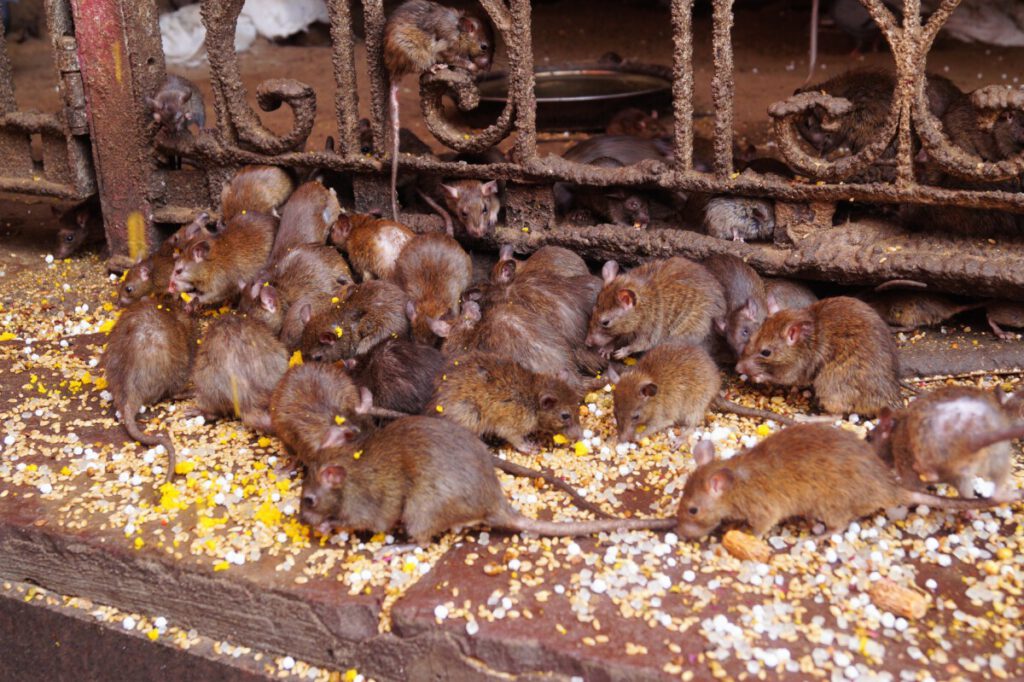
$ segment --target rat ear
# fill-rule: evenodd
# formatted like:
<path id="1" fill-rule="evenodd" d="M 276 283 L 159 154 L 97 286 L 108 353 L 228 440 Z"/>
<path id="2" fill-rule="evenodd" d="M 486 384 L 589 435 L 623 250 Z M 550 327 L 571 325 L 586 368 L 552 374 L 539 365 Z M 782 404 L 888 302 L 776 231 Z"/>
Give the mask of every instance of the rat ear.
<path id="1" fill-rule="evenodd" d="M 788 325 L 784 332 L 787 344 L 791 346 L 807 338 L 811 332 L 812 325 L 809 320 L 804 319 L 795 321 Z"/>
<path id="2" fill-rule="evenodd" d="M 405 311 L 406 315 L 410 322 L 411 323 L 415 323 L 417 319 L 418 315 L 415 304 L 412 300 L 406 301 Z"/>
<path id="3" fill-rule="evenodd" d="M 208 258 L 211 248 L 211 244 L 208 239 L 204 239 L 195 243 L 192 248 L 192 257 L 195 262 L 200 262 L 204 261 Z"/>
<path id="4" fill-rule="evenodd" d="M 151 109 L 156 110 L 160 108 L 160 104 L 154 98 L 150 97 L 146 97 L 146 103 Z M 154 115 L 154 118 L 159 121 L 158 115 Z"/>
<path id="5" fill-rule="evenodd" d="M 495 268 L 495 284 L 508 284 L 514 279 L 517 267 L 516 261 L 511 259 L 499 261 Z"/>
<path id="6" fill-rule="evenodd" d="M 453 200 L 458 200 L 460 193 L 460 188 L 457 186 L 442 184 L 441 186 L 447 197 Z"/>
<path id="7" fill-rule="evenodd" d="M 462 312 L 463 319 L 474 322 L 479 322 L 482 316 L 481 308 L 478 302 L 473 300 L 464 302 Z"/>
<path id="8" fill-rule="evenodd" d="M 557 401 L 555 397 L 549 394 L 545 394 L 540 397 L 540 408 L 543 410 L 549 410 L 553 409 L 557 405 Z"/>
<path id="9" fill-rule="evenodd" d="M 506 260 L 514 260 L 514 246 L 506 244 L 501 246 L 499 253 L 499 260 L 503 261 Z"/>
<path id="10" fill-rule="evenodd" d="M 492 196 L 498 194 L 498 184 L 496 180 L 492 180 L 482 184 L 480 188 L 481 194 L 484 196 Z"/>
<path id="11" fill-rule="evenodd" d="M 311 318 L 312 314 L 312 306 L 309 302 L 301 304 L 299 311 L 299 317 L 303 325 L 308 324 Z"/>
<path id="12" fill-rule="evenodd" d="M 277 311 L 279 304 L 279 299 L 277 291 L 273 286 L 261 286 L 259 290 L 259 299 L 262 306 L 267 312 L 273 313 Z"/>
<path id="13" fill-rule="evenodd" d="M 360 403 L 355 407 L 356 414 L 367 414 L 373 409 L 373 395 L 369 388 L 364 386 L 359 388 Z"/>
<path id="14" fill-rule="evenodd" d="M 698 467 L 703 466 L 713 461 L 715 457 L 715 450 L 714 445 L 710 439 L 702 439 L 695 444 L 692 452 L 695 462 Z"/>
<path id="15" fill-rule="evenodd" d="M 343 467 L 336 465 L 330 465 L 321 468 L 318 473 L 318 478 L 321 483 L 325 484 L 329 487 L 334 488 L 340 487 L 343 484 L 346 477 L 346 471 Z"/>
<path id="16" fill-rule="evenodd" d="M 430 317 L 427 317 L 428 326 L 435 335 L 442 338 L 447 338 L 451 330 L 451 326 L 449 322 L 443 319 L 438 319 Z"/>
<path id="17" fill-rule="evenodd" d="M 721 317 L 714 318 L 714 323 L 715 327 L 720 334 L 725 334 L 727 325 L 725 318 Z"/>
<path id="18" fill-rule="evenodd" d="M 639 390 L 640 395 L 646 398 L 657 396 L 658 388 L 657 384 L 651 381 L 649 381 L 640 385 Z"/>
<path id="19" fill-rule="evenodd" d="M 343 446 L 354 442 L 360 433 L 358 427 L 351 425 L 343 426 L 332 426 L 327 429 L 320 443 L 320 449 L 329 449 Z"/>
<path id="20" fill-rule="evenodd" d="M 709 477 L 706 483 L 706 489 L 708 493 L 714 497 L 719 497 L 731 487 L 734 481 L 734 476 L 729 469 L 722 469 Z"/>
<path id="21" fill-rule="evenodd" d="M 747 299 L 741 309 L 742 313 L 747 319 L 756 320 L 760 315 L 761 311 L 759 302 L 752 297 Z M 770 297 L 769 301 L 773 300 Z"/>
<path id="22" fill-rule="evenodd" d="M 358 365 L 358 360 L 355 358 L 351 358 L 341 361 L 341 362 L 346 370 L 350 372 L 356 369 Z"/>
<path id="23" fill-rule="evenodd" d="M 347 239 L 352 229 L 352 222 L 348 215 L 341 214 L 335 221 L 331 228 L 330 239 L 334 245 L 339 247 L 343 245 Z"/>
<path id="24" fill-rule="evenodd" d="M 336 341 L 338 337 L 334 331 L 323 331 L 319 336 L 319 343 L 324 346 L 333 346 Z"/>
<path id="25" fill-rule="evenodd" d="M 602 277 L 605 284 L 610 283 L 618 274 L 619 270 L 619 266 L 617 262 L 613 260 L 609 260 L 604 265 L 602 269 Z"/>
<path id="26" fill-rule="evenodd" d="M 635 292 L 629 289 L 621 289 L 616 293 L 616 298 L 620 307 L 627 309 L 633 308 L 636 303 L 636 296 Z"/>
<path id="27" fill-rule="evenodd" d="M 470 16 L 463 15 L 458 22 L 458 27 L 461 32 L 470 33 L 477 31 L 479 26 L 479 21 Z"/>
<path id="28" fill-rule="evenodd" d="M 767 311 L 768 315 L 773 315 L 781 310 L 782 308 L 774 294 L 769 293 L 767 296 Z"/>
<path id="29" fill-rule="evenodd" d="M 151 269 L 149 265 L 141 264 L 138 268 L 137 272 L 141 280 L 145 281 L 149 281 L 151 276 Z"/>

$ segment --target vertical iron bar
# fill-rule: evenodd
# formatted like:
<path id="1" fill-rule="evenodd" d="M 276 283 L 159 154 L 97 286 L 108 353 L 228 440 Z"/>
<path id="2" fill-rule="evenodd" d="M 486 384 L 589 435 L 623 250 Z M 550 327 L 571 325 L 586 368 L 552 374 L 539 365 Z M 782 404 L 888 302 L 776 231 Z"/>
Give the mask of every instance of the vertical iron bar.
<path id="1" fill-rule="evenodd" d="M 329 0 L 329 8 L 331 23 L 332 61 L 336 82 L 335 104 L 338 121 L 338 153 L 345 157 L 357 154 L 359 150 L 358 129 L 358 96 L 350 0 Z"/>
<path id="2" fill-rule="evenodd" d="M 371 126 L 374 148 L 378 156 L 384 156 L 385 150 L 388 149 L 386 132 L 388 121 L 389 82 L 383 60 L 383 36 L 385 21 L 382 0 L 363 0 L 364 10 L 365 39 L 371 96 Z"/>
<path id="3" fill-rule="evenodd" d="M 731 31 L 733 20 L 733 0 L 714 0 L 713 19 L 713 49 L 714 71 L 712 82 L 712 97 L 715 110 L 714 150 L 715 154 L 715 173 L 718 178 L 725 179 L 731 175 L 733 168 L 732 162 L 733 108 L 734 104 L 733 55 L 731 40 Z"/>
<path id="4" fill-rule="evenodd" d="M 673 56 L 673 86 L 672 90 L 674 111 L 674 140 L 675 166 L 677 170 L 684 172 L 692 170 L 693 166 L 693 91 L 692 46 L 692 18 L 693 0 L 673 0 L 671 5 L 674 43 Z"/>
<path id="5" fill-rule="evenodd" d="M 14 92 L 13 73 L 9 56 L 7 49 L 5 31 L 1 23 L 0 25 L 0 114 L 16 111 L 17 107 Z"/>
<path id="6" fill-rule="evenodd" d="M 899 49 L 892 49 L 900 63 L 897 69 L 897 81 L 894 97 L 899 97 L 900 115 L 897 139 L 896 157 L 897 161 L 897 184 L 908 185 L 914 183 L 913 150 L 911 127 L 911 108 L 917 85 L 927 89 L 923 55 L 921 50 L 923 33 L 920 18 L 920 0 L 908 0 L 904 2 L 903 31 L 898 33 L 903 41 Z"/>
<path id="7" fill-rule="evenodd" d="M 530 0 L 513 0 L 511 9 L 513 22 L 511 28 L 514 46 L 509 55 L 511 73 L 513 80 L 513 95 L 516 106 L 515 116 L 517 136 L 515 143 L 515 155 L 519 163 L 525 163 L 536 156 L 536 112 L 534 62 L 532 44 L 532 21 Z"/>

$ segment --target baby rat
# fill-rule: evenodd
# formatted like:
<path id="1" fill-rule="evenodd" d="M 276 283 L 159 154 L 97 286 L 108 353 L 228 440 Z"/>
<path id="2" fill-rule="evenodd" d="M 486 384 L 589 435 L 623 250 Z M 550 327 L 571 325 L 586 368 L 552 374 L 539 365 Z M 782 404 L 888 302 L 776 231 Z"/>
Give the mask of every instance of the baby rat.
<path id="1" fill-rule="evenodd" d="M 1017 496 L 1012 494 L 1011 464 L 1014 449 L 1008 441 L 1024 436 L 1024 423 L 992 392 L 972 387 L 947 386 L 913 400 L 908 406 L 894 412 L 885 407 L 879 415 L 879 423 L 871 434 L 871 440 L 885 460 L 894 464 L 903 486 L 926 492 L 928 484 L 945 483 L 956 487 L 961 498 L 988 497 L 1001 501 L 1014 500 Z M 991 494 L 978 495 L 975 489 L 975 480 L 980 479 L 994 483 Z"/>
<path id="2" fill-rule="evenodd" d="M 525 518 L 508 504 L 494 471 L 495 461 L 487 447 L 469 431 L 447 420 L 419 416 L 399 419 L 337 451 L 331 460 L 312 469 L 304 479 L 300 518 L 306 523 L 323 531 L 337 527 L 355 531 L 389 532 L 401 523 L 414 542 L 426 546 L 438 534 L 459 527 L 485 523 L 496 529 L 545 535 L 583 535 L 634 529 L 666 530 L 676 523 L 671 519 L 611 519 L 562 523 Z"/>
<path id="3" fill-rule="evenodd" d="M 702 423 L 708 411 L 714 409 L 753 418 L 774 420 L 784 424 L 792 424 L 794 420 L 768 411 L 745 407 L 726 400 L 719 395 L 721 379 L 717 364 L 702 347 L 690 345 L 664 344 L 651 350 L 617 380 L 614 393 L 614 413 L 620 442 L 631 441 L 641 433 L 651 435 L 673 426 L 678 426 L 687 431 Z"/>
<path id="4" fill-rule="evenodd" d="M 60 217 L 60 228 L 57 235 L 57 243 L 54 256 L 58 259 L 67 258 L 84 247 L 106 241 L 103 219 L 98 200 L 93 198 L 66 211 Z"/>
<path id="5" fill-rule="evenodd" d="M 390 279 L 393 275 L 398 258 L 403 249 L 414 238 L 414 233 L 401 223 L 368 215 L 354 214 L 356 215 L 340 215 L 331 229 L 330 242 L 336 247 L 344 250 L 353 268 L 363 281 L 374 279 Z"/>
<path id="6" fill-rule="evenodd" d="M 366 353 L 345 362 L 356 385 L 367 387 L 372 392 L 375 401 L 380 407 L 410 414 L 422 413 L 431 397 L 444 369 L 445 359 L 441 352 L 435 348 L 401 338 L 388 338 L 376 345 Z"/>
<path id="7" fill-rule="evenodd" d="M 401 78 L 408 74 L 420 74 L 446 66 L 474 73 L 489 71 L 493 56 L 493 35 L 489 23 L 458 10 L 427 0 L 407 0 L 393 11 L 387 20 L 384 31 L 384 60 L 390 79 L 390 95 L 392 147 L 391 188 L 392 219 L 398 220 L 397 187 L 397 175 L 400 135 L 398 89 Z"/>
<path id="8" fill-rule="evenodd" d="M 283 169 L 274 166 L 256 165 L 242 167 L 223 188 L 221 195 L 221 212 L 223 221 L 228 222 L 234 217 L 246 212 L 254 212 L 277 215 L 277 209 L 284 204 L 291 194 L 294 188 L 293 180 Z"/>
<path id="9" fill-rule="evenodd" d="M 216 318 L 209 326 L 199 347 L 192 375 L 197 412 L 209 419 L 225 416 L 239 418 L 247 426 L 258 431 L 273 432 L 268 409 L 272 391 L 287 369 L 289 360 L 286 348 L 262 323 L 238 314 L 227 314 Z"/>
<path id="10" fill-rule="evenodd" d="M 327 241 L 328 233 L 340 214 L 340 207 L 335 191 L 327 188 L 318 179 L 301 184 L 291 195 L 281 209 L 280 226 L 277 232 L 270 260 L 275 263 L 291 250 L 302 245 L 324 245 Z"/>
<path id="11" fill-rule="evenodd" d="M 721 285 L 704 266 L 682 257 L 651 261 L 620 275 L 617 261 L 606 261 L 602 271 L 604 284 L 591 317 L 586 345 L 600 349 L 614 348 L 613 357 L 620 359 L 667 342 L 694 344 L 710 344 L 714 318 L 726 315 L 726 305 Z"/>
<path id="12" fill-rule="evenodd" d="M 337 296 L 338 302 L 321 308 L 314 315 L 308 304 L 304 304 L 304 310 L 300 313 L 306 320 L 300 343 L 303 354 L 314 360 L 330 362 L 362 355 L 387 338 L 407 337 L 409 328 L 407 309 L 411 303 L 405 293 L 394 284 L 385 280 L 372 280 L 358 285 L 347 287 Z"/>
<path id="13" fill-rule="evenodd" d="M 195 297 L 195 305 L 212 305 L 227 301 L 238 295 L 263 269 L 271 252 L 277 221 L 270 215 L 250 211 L 238 215 L 228 221 L 222 233 L 214 237 L 202 236 L 192 241 L 176 259 L 167 290 L 172 293 L 188 292 Z"/>
<path id="14" fill-rule="evenodd" d="M 168 453 L 167 481 L 173 477 L 175 466 L 175 450 L 168 434 L 148 435 L 140 430 L 136 417 L 141 407 L 178 394 L 186 385 L 193 356 L 194 323 L 179 306 L 161 304 L 152 299 L 145 299 L 134 303 L 122 312 L 109 337 L 101 362 L 113 399 L 113 403 L 128 434 L 136 440 L 148 446 L 162 445 Z"/>
<path id="15" fill-rule="evenodd" d="M 896 405 L 900 399 L 896 346 L 887 325 L 865 302 L 849 297 L 832 297 L 804 309 L 780 311 L 768 318 L 747 345 L 735 371 L 750 376 L 755 383 L 765 382 L 787 386 L 813 386 L 818 401 L 827 412 L 837 414 L 856 412 L 862 415 L 873 415 L 886 406 Z"/>
<path id="16" fill-rule="evenodd" d="M 435 329 L 437 322 L 446 316 L 458 314 L 461 294 L 470 286 L 472 274 L 472 262 L 470 257 L 454 239 L 447 235 L 438 233 L 428 233 L 415 236 L 403 249 L 398 259 L 393 277 L 394 282 L 407 293 L 412 302 L 409 316 L 414 339 L 422 343 L 430 344 L 435 342 L 438 335 Z"/>
<path id="17" fill-rule="evenodd" d="M 774 203 L 767 199 L 751 197 L 715 196 L 708 200 L 704 210 L 704 225 L 708 236 L 742 242 L 747 240 L 760 241 L 769 241 L 773 238 L 775 227 L 775 216 Z"/>
<path id="18" fill-rule="evenodd" d="M 901 489 L 895 474 L 872 450 L 870 445 L 850 432 L 825 425 L 800 425 L 790 427 L 769 436 L 754 447 L 726 460 L 715 459 L 714 447 L 709 440 L 702 440 L 693 448 L 697 468 L 688 476 L 678 510 L 678 534 L 683 538 L 697 539 L 707 535 L 726 520 L 746 522 L 755 536 L 762 536 L 784 520 L 797 516 L 824 523 L 827 532 L 841 532 L 854 520 L 887 508 L 915 505 L 962 510 L 992 506 L 992 502 L 953 499 Z"/>

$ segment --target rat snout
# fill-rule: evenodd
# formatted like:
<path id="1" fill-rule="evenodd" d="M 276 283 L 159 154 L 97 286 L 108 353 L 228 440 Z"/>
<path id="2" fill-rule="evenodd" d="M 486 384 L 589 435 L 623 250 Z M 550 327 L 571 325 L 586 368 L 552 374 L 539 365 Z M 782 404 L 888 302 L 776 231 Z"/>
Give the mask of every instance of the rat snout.
<path id="1" fill-rule="evenodd" d="M 585 340 L 585 344 L 589 347 L 602 347 L 607 345 L 610 340 L 606 335 L 598 331 L 590 331 Z"/>

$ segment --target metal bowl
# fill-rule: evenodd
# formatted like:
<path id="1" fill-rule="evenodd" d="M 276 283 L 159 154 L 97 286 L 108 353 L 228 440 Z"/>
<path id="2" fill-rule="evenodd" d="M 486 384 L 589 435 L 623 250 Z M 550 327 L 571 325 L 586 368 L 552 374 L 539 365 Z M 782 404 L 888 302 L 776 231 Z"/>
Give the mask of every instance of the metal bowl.
<path id="1" fill-rule="evenodd" d="M 613 115 L 622 109 L 636 107 L 646 110 L 668 110 L 671 105 L 671 80 L 668 69 L 659 66 L 624 64 L 619 66 L 607 66 L 559 67 L 540 69 L 535 72 L 536 114 L 536 126 L 539 131 L 586 131 L 603 130 Z M 504 108 L 507 100 L 508 74 L 503 71 L 486 75 L 479 80 L 480 104 L 475 110 L 460 114 L 469 125 L 483 127 L 493 122 Z"/>

